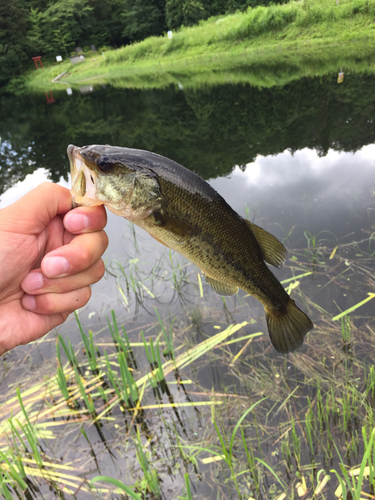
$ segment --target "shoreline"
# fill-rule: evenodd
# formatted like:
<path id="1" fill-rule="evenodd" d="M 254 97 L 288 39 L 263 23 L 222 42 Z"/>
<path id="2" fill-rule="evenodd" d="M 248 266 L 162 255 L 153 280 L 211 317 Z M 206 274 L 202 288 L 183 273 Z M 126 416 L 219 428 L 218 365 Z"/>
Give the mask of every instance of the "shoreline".
<path id="1" fill-rule="evenodd" d="M 304 75 L 319 76 L 328 71 L 338 71 L 342 68 L 369 71 L 374 69 L 373 61 L 375 54 L 375 25 L 372 14 L 375 9 L 375 0 L 349 0 L 335 8 L 330 4 L 314 4 L 314 8 L 306 8 L 302 2 L 297 2 L 267 7 L 259 7 L 217 19 L 210 19 L 197 26 L 179 29 L 170 39 L 166 36 L 148 38 L 138 43 L 100 54 L 95 54 L 74 65 L 68 60 L 48 66 L 41 70 L 29 72 L 25 78 L 25 89 L 32 91 L 56 88 L 63 82 L 54 81 L 59 75 L 64 74 L 64 83 L 74 87 L 85 81 L 101 84 L 108 83 L 116 86 L 142 88 L 162 88 L 173 83 L 187 85 L 199 75 L 210 78 L 211 73 L 240 72 L 258 73 L 258 77 L 249 75 L 249 83 L 262 86 L 271 86 L 292 79 Z M 353 13 L 359 1 L 363 6 L 360 14 Z"/>
<path id="2" fill-rule="evenodd" d="M 131 64 L 125 62 L 109 67 L 103 73 L 103 66 L 97 69 L 89 58 L 86 66 L 81 68 L 71 68 L 71 63 L 67 61 L 66 73 L 71 73 L 62 80 L 53 82 L 55 73 L 61 73 L 61 66 L 46 68 L 45 73 L 29 77 L 25 83 L 26 89 L 31 92 L 43 91 L 51 89 L 61 89 L 67 85 L 76 88 L 88 81 L 97 85 L 109 84 L 115 87 L 144 89 L 153 88 L 165 88 L 171 85 L 191 87 L 221 83 L 229 81 L 248 83 L 258 87 L 271 87 L 275 85 L 282 85 L 305 76 L 323 76 L 329 73 L 342 71 L 373 72 L 375 68 L 375 36 L 370 45 L 368 38 L 355 45 L 351 42 L 324 41 L 320 44 L 311 45 L 297 43 L 293 45 L 275 46 L 240 53 L 232 52 L 219 52 L 199 57 L 188 57 L 177 60 L 160 62 L 140 61 Z"/>

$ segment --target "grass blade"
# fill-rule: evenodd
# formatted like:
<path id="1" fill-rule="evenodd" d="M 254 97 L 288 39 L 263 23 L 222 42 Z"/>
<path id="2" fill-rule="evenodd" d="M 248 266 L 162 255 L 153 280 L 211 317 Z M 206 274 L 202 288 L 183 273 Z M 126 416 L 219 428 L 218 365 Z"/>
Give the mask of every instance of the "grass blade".
<path id="1" fill-rule="evenodd" d="M 134 500 L 142 500 L 142 497 L 129 487 L 124 484 L 119 480 L 105 476 L 96 476 L 90 481 L 90 485 L 97 482 L 107 482 L 115 486 L 126 493 L 128 495 Z"/>
<path id="2" fill-rule="evenodd" d="M 334 321 L 335 321 L 350 313 L 363 305 L 372 299 L 375 298 L 375 293 L 369 293 L 367 298 L 348 309 L 342 312 L 336 316 L 331 319 Z"/>

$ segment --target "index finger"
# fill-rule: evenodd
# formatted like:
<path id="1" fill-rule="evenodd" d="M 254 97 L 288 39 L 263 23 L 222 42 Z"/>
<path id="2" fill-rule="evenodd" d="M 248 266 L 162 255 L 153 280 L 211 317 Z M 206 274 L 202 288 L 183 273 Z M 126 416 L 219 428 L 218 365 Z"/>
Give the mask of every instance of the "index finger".
<path id="1" fill-rule="evenodd" d="M 80 234 L 102 230 L 106 226 L 107 220 L 107 214 L 103 205 L 98 206 L 88 207 L 78 207 L 68 212 L 65 216 L 63 222 L 65 229 L 72 234 Z"/>

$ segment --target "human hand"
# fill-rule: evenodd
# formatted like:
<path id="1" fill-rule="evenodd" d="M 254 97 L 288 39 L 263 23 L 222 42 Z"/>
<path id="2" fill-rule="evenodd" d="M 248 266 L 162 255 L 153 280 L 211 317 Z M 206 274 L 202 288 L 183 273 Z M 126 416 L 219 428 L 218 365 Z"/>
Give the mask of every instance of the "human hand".
<path id="1" fill-rule="evenodd" d="M 69 314 L 87 303 L 91 295 L 90 285 L 100 280 L 104 273 L 104 264 L 100 257 L 108 246 L 108 238 L 103 229 L 106 225 L 107 217 L 103 206 L 76 208 L 72 211 L 72 198 L 68 189 L 52 183 L 43 183 L 16 202 L 0 211 L 0 355 L 16 346 L 28 343 L 41 337 L 66 320 Z"/>

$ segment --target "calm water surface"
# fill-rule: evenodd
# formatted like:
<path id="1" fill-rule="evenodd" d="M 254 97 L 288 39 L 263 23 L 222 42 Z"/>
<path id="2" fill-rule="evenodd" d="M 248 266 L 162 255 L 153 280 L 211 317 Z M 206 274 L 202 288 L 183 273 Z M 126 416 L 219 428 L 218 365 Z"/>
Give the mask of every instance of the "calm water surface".
<path id="1" fill-rule="evenodd" d="M 106 320 L 114 309 L 120 324 L 124 324 L 132 341 L 139 341 L 141 327 L 147 336 L 157 334 L 156 306 L 167 326 L 176 317 L 174 328 L 176 344 L 195 345 L 235 322 L 251 322 L 237 336 L 264 331 L 241 355 L 245 342 L 232 345 L 225 354 L 209 355 L 182 375 L 195 381 L 183 395 L 171 385 L 169 396 L 177 401 L 200 400 L 195 394 L 209 390 L 240 395 L 243 408 L 239 415 L 230 404 L 221 424 L 232 429 L 242 412 L 263 395 L 269 398 L 263 417 L 267 422 L 253 448 L 256 455 L 272 466 L 282 480 L 284 488 L 264 468 L 261 489 L 257 489 L 251 475 L 241 486 L 246 498 L 279 498 L 283 491 L 295 492 L 298 477 L 315 477 L 319 469 L 339 468 L 336 454 L 314 442 L 314 459 L 302 423 L 297 430 L 300 457 L 291 436 L 293 410 L 304 421 L 309 405 L 326 381 L 327 395 L 339 374 L 335 361 L 348 368 L 359 384 L 366 384 L 365 372 L 371 370 L 373 345 L 363 331 L 374 339 L 375 301 L 369 301 L 351 315 L 352 331 L 358 334 L 358 347 L 344 363 L 342 359 L 342 336 L 340 322 L 331 322 L 334 316 L 365 299 L 375 288 L 374 266 L 375 194 L 375 80 L 373 75 L 351 73 L 338 86 L 336 73 L 319 78 L 304 78 L 282 87 L 260 89 L 245 85 L 219 85 L 208 88 L 135 91 L 99 87 L 88 93 L 54 91 L 54 104 L 47 104 L 44 94 L 1 99 L 0 152 L 0 208 L 6 206 L 46 178 L 69 187 L 67 145 L 107 144 L 147 149 L 172 158 L 205 178 L 239 214 L 254 221 L 284 241 L 290 255 L 284 269 L 274 271 L 281 281 L 286 279 L 293 297 L 310 314 L 316 326 L 297 355 L 280 356 L 271 349 L 261 305 L 242 293 L 225 301 L 213 294 L 203 281 L 203 299 L 199 291 L 199 270 L 175 253 L 169 252 L 143 231 L 110 213 L 107 227 L 110 243 L 104 257 L 108 269 L 105 278 L 93 287 L 92 300 L 78 313 L 85 332 L 91 327 L 100 350 L 111 340 Z M 170 435 L 171 427 L 186 443 L 213 438 L 204 432 L 211 415 L 209 410 L 185 409 L 179 413 L 165 412 L 161 425 L 156 414 L 144 417 L 150 433 L 165 445 L 152 459 L 161 478 L 164 498 L 171 499 L 184 492 L 178 457 L 171 459 L 174 450 Z M 36 373 L 42 365 L 54 367 L 57 332 L 81 350 L 83 344 L 74 317 L 43 341 L 7 354 L 0 391 L 5 395 L 21 373 Z M 101 444 L 94 445 L 99 463 L 91 469 L 133 485 L 142 472 L 134 465 L 124 474 L 126 425 L 118 436 L 113 427 L 102 427 Z M 200 464 L 198 470 L 186 464 L 198 498 L 238 498 L 238 492 L 224 467 Z M 72 453 L 79 453 L 84 441 L 74 434 L 74 452 L 60 436 L 64 460 L 72 459 Z M 350 422 L 358 437 L 362 425 L 370 421 L 367 407 Z M 348 453 L 347 466 L 360 463 L 363 444 L 358 443 L 357 455 Z M 344 450 L 349 440 L 339 431 L 336 444 Z M 279 407 L 293 390 L 298 390 L 289 402 L 295 407 Z M 337 484 L 332 482 L 323 498 L 333 498 Z M 235 369 L 228 360 L 229 356 L 240 356 Z M 282 380 L 277 396 L 266 384 L 276 385 Z M 99 438 L 93 426 L 88 432 L 95 443 Z M 144 353 L 138 353 L 140 366 L 148 364 Z M 249 444 L 254 423 L 249 424 Z M 310 495 L 314 488 L 307 479 Z M 293 281 L 291 276 L 307 275 Z M 147 394 L 148 401 L 152 403 L 154 396 Z M 114 455 L 108 454 L 106 442 Z M 326 369 L 332 375 L 321 375 Z"/>

